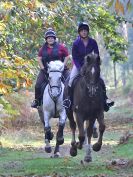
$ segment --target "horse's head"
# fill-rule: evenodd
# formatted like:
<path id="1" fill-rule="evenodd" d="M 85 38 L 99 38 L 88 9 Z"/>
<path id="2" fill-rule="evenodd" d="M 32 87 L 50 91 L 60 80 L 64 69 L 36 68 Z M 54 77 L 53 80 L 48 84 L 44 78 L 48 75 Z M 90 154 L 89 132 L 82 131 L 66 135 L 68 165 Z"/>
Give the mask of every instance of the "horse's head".
<path id="1" fill-rule="evenodd" d="M 55 99 L 60 95 L 62 90 L 61 83 L 62 83 L 61 81 L 62 73 L 64 69 L 64 64 L 60 61 L 51 61 L 48 65 L 48 70 L 49 78 L 48 76 L 49 84 L 49 89 L 50 95 L 51 95 L 53 99 Z"/>
<path id="2" fill-rule="evenodd" d="M 97 82 L 99 81 L 100 75 L 100 57 L 96 54 L 92 54 L 92 53 L 88 55 L 85 58 L 85 60 L 84 64 L 81 69 L 80 73 L 85 79 L 87 86 L 88 89 L 92 96 L 94 93 L 95 91 L 96 93 Z"/>

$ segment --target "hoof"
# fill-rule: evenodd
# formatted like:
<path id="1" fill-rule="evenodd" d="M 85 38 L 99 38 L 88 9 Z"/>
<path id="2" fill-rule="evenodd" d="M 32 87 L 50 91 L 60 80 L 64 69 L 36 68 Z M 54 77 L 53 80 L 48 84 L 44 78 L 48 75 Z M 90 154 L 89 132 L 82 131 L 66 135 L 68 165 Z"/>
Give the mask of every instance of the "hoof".
<path id="1" fill-rule="evenodd" d="M 96 142 L 93 146 L 93 150 L 97 152 L 98 151 L 101 149 L 101 145 L 97 143 Z"/>
<path id="2" fill-rule="evenodd" d="M 54 158 L 58 158 L 61 157 L 60 153 L 58 152 L 54 154 Z"/>
<path id="3" fill-rule="evenodd" d="M 78 149 L 82 149 L 82 145 L 78 142 L 77 143 L 77 147 Z"/>
<path id="4" fill-rule="evenodd" d="M 49 146 L 50 147 L 45 147 L 45 152 L 47 153 L 51 153 L 52 152 L 52 148 Z"/>
<path id="5" fill-rule="evenodd" d="M 64 138 L 62 137 L 58 138 L 57 137 L 57 141 L 58 145 L 62 145 L 64 142 Z"/>
<path id="6" fill-rule="evenodd" d="M 91 162 L 92 162 L 92 157 L 90 156 L 85 156 L 84 161 L 88 163 Z"/>
<path id="7" fill-rule="evenodd" d="M 70 150 L 70 155 L 74 157 L 75 156 L 77 155 L 77 148 L 75 147 L 71 147 Z"/>

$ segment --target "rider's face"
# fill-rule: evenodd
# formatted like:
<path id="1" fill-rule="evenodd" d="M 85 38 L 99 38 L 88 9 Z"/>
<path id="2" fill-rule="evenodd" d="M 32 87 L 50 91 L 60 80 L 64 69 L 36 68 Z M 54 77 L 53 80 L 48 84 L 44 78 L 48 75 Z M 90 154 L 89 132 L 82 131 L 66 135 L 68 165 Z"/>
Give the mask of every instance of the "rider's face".
<path id="1" fill-rule="evenodd" d="M 80 30 L 79 34 L 81 38 L 87 38 L 89 33 L 86 29 L 81 29 L 83 30 Z"/>
<path id="2" fill-rule="evenodd" d="M 53 37 L 47 37 L 47 39 L 46 40 L 49 45 L 50 45 L 54 44 L 55 40 L 55 38 Z"/>

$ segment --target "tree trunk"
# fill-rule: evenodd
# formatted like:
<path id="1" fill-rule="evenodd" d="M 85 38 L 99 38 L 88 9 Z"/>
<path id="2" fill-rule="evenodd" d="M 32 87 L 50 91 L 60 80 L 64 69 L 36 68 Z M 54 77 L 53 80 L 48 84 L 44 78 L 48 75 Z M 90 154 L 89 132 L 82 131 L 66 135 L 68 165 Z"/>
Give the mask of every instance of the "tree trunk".
<path id="1" fill-rule="evenodd" d="M 116 63 L 117 62 L 113 61 L 113 65 L 114 75 L 114 85 L 116 89 L 117 87 L 117 82 L 116 69 Z"/>
<path id="2" fill-rule="evenodd" d="M 122 79 L 122 85 L 125 86 L 126 84 L 126 79 L 125 68 L 125 64 L 123 64 L 122 67 L 121 77 Z"/>

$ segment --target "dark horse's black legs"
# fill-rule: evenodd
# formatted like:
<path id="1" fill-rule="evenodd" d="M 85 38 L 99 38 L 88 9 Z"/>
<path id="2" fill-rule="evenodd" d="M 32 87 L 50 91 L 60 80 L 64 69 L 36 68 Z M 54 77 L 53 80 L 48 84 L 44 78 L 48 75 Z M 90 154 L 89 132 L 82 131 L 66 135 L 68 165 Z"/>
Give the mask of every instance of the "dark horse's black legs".
<path id="1" fill-rule="evenodd" d="M 86 154 L 84 158 L 84 161 L 87 162 L 91 162 L 92 161 L 91 150 L 91 140 L 93 132 L 93 127 L 95 120 L 96 119 L 91 119 L 93 120 L 87 121 L 87 132 L 88 142 L 85 146 L 86 150 Z"/>
<path id="2" fill-rule="evenodd" d="M 98 142 L 93 145 L 93 150 L 95 151 L 99 151 L 101 149 L 102 143 L 103 134 L 105 130 L 104 116 L 103 111 L 100 116 L 99 116 L 97 120 L 98 120 L 99 126 L 99 137 Z"/>
<path id="3" fill-rule="evenodd" d="M 78 137 L 79 141 L 77 144 L 77 147 L 80 149 L 82 149 L 83 143 L 84 145 L 85 137 L 84 124 L 84 120 L 81 114 L 77 113 L 76 114 L 77 125 L 78 127 L 79 133 Z"/>
<path id="4" fill-rule="evenodd" d="M 72 134 L 72 138 L 70 151 L 70 155 L 72 156 L 76 156 L 77 154 L 77 147 L 75 135 L 76 127 L 76 122 L 74 121 L 73 112 L 71 108 L 68 112 L 68 109 L 66 112 L 68 117 L 71 130 Z"/>

